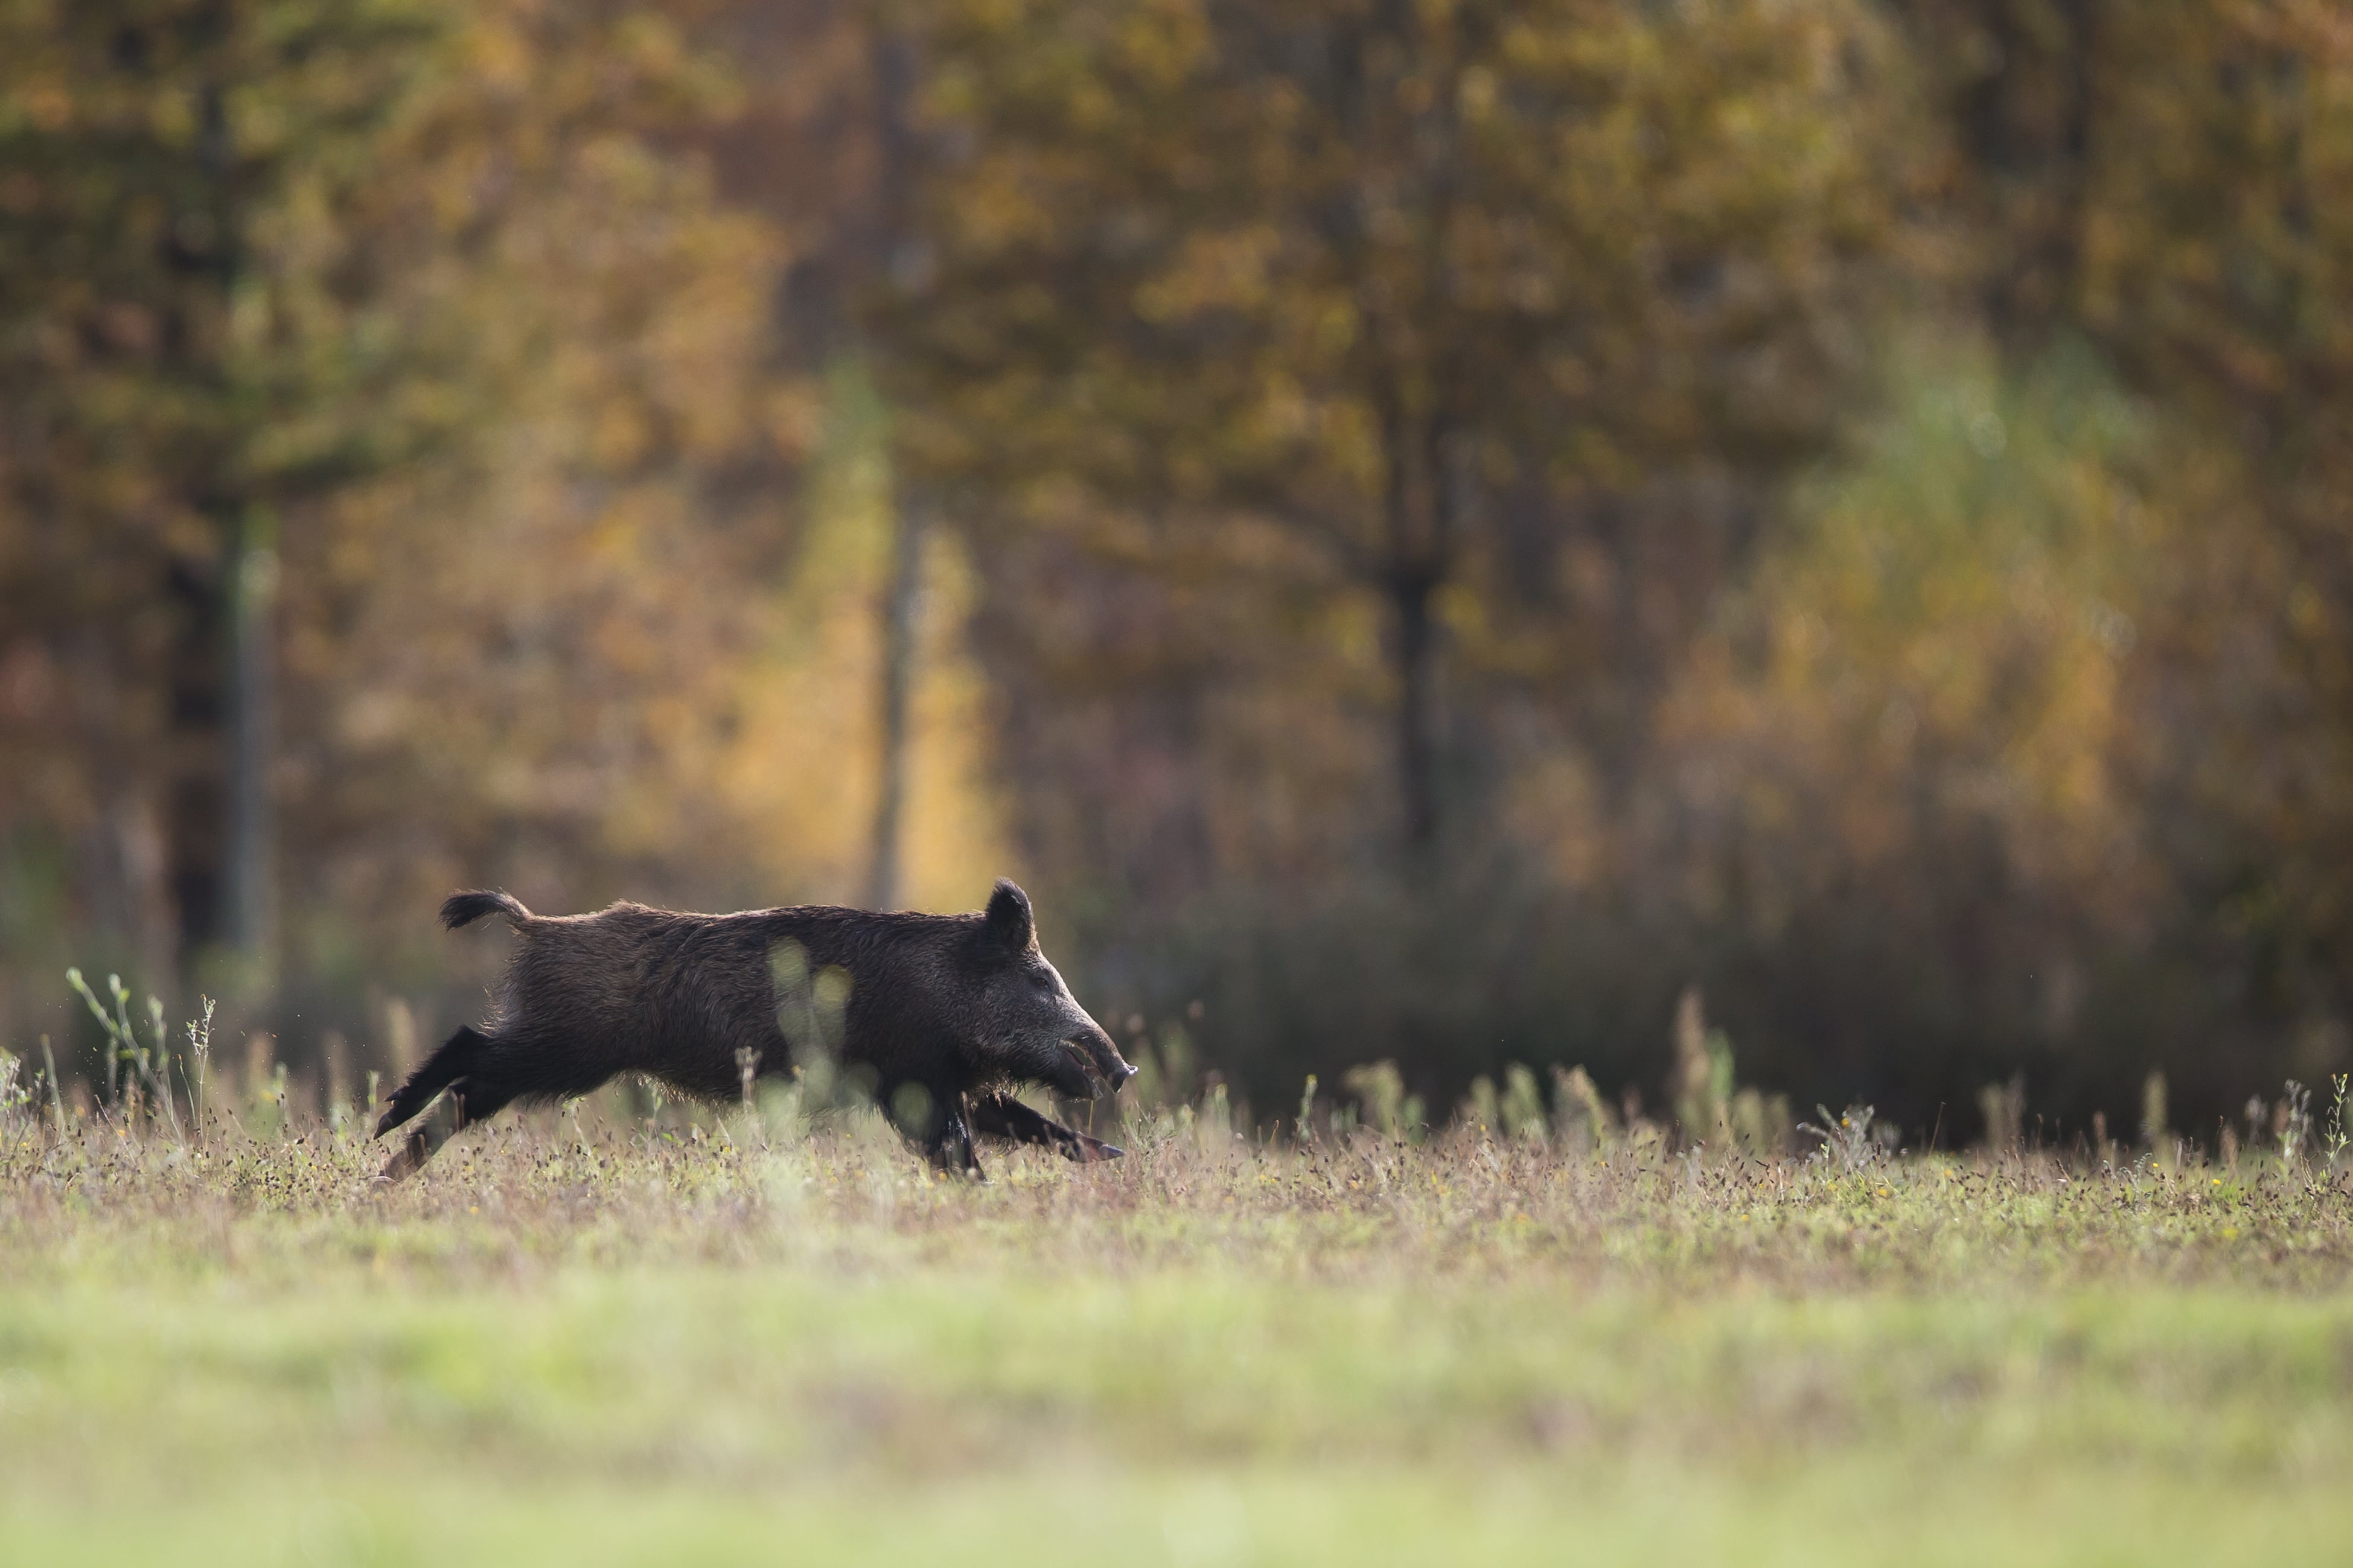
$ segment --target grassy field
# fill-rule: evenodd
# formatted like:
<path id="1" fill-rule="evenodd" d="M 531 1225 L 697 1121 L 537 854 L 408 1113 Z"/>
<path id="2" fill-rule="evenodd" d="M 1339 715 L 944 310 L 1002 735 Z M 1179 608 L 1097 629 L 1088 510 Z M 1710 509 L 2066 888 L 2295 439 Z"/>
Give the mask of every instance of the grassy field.
<path id="1" fill-rule="evenodd" d="M 1127 1161 L 1093 1169 L 999 1153 L 986 1188 L 935 1181 L 871 1124 L 789 1137 L 741 1119 L 660 1130 L 556 1115 L 466 1133 L 407 1185 L 372 1185 L 383 1151 L 322 1130 L 297 1139 L 217 1129 L 198 1146 L 22 1110 L 0 1129 L 0 1559 L 23 1563 L 424 1563 L 945 1561 L 1019 1563 L 2254 1562 L 2353 1552 L 2353 1316 L 2346 1193 L 2306 1169 L 1928 1155 L 1865 1167 L 1677 1157 L 1654 1147 L 1581 1155 L 1459 1132 L 1418 1148 L 1360 1134 L 1302 1150 L 1250 1145 L 1163 1116 L 1134 1131 Z"/>

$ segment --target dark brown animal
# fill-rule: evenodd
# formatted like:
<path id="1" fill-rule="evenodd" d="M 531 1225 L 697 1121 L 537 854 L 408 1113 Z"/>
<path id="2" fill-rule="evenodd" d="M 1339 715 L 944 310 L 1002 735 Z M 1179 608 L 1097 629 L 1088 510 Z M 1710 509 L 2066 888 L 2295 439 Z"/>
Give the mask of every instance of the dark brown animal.
<path id="1" fill-rule="evenodd" d="M 743 1091 L 747 1075 L 776 1076 L 825 1060 L 831 1070 L 862 1082 L 937 1166 L 978 1176 L 975 1135 L 1045 1144 L 1079 1162 L 1117 1157 L 1123 1152 L 1039 1115 L 1008 1092 L 1021 1084 L 1042 1084 L 1072 1100 L 1109 1097 L 1134 1072 L 1039 950 L 1029 899 L 1014 882 L 999 879 L 984 913 L 942 916 L 807 906 L 721 915 L 675 913 L 623 902 L 594 914 L 542 918 L 504 892 L 462 891 L 445 901 L 440 919 L 452 931 L 495 911 L 510 920 L 518 940 L 491 1023 L 460 1027 L 396 1090 L 375 1130 L 379 1137 L 413 1120 L 446 1089 L 455 1105 L 457 1127 L 489 1119 L 508 1105 L 576 1098 L 623 1074 L 638 1073 L 693 1097 L 717 1100 Z M 418 1128 L 384 1170 L 386 1179 L 407 1174 L 429 1157 L 438 1140 Z"/>

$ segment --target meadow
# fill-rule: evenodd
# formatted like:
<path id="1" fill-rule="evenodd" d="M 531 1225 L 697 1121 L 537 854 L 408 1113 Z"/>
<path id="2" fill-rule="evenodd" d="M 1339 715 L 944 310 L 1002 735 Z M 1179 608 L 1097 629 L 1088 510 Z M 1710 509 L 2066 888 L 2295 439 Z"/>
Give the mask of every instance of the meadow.
<path id="1" fill-rule="evenodd" d="M 2228 1165 L 2105 1151 L 1888 1156 L 1859 1138 L 1812 1157 L 1758 1160 L 1637 1140 L 1584 1148 L 1462 1124 L 1421 1143 L 1344 1127 L 1308 1142 L 1238 1137 L 1207 1107 L 1133 1115 L 1126 1160 L 1092 1168 L 999 1152 L 986 1186 L 932 1176 L 871 1113 L 807 1122 L 789 1107 L 629 1118 L 604 1104 L 464 1131 L 414 1181 L 385 1188 L 355 1121 L 303 1125 L 269 1102 L 207 1112 L 201 1130 L 90 1115 L 18 1093 L 0 1142 L 0 1527 L 10 1562 L 364 1563 L 958 1561 L 964 1563 L 2067 1562 L 2276 1559 L 2329 1550 L 2353 1528 L 2353 1320 L 2346 1190 L 2322 1160 L 2246 1154 Z"/>

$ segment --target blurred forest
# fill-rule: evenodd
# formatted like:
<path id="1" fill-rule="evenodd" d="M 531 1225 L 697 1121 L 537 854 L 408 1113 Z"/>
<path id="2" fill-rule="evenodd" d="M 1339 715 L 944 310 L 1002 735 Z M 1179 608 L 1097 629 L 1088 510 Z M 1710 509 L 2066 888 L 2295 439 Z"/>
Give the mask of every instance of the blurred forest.
<path id="1" fill-rule="evenodd" d="M 303 1074 L 383 1068 L 475 1010 L 502 944 L 436 931 L 441 895 L 497 885 L 551 912 L 626 898 L 711 909 L 815 900 L 960 910 L 1019 875 L 1078 995 L 1171 1080 L 1215 1068 L 1262 1108 L 1383 1058 L 1434 1105 L 1508 1063 L 1586 1067 L 1606 1091 L 1674 1097 L 1676 999 L 1695 987 L 1746 1082 L 1973 1138 L 1986 1086 L 2017 1082 L 2029 1120 L 2129 1121 L 2154 1068 L 2192 1136 L 2257 1092 L 2353 1064 L 2353 13 L 2331 0 L 0 0 L 0 1045 L 96 1073 L 98 1032 L 62 981 L 69 963 L 186 1010 L 201 990 Z"/>

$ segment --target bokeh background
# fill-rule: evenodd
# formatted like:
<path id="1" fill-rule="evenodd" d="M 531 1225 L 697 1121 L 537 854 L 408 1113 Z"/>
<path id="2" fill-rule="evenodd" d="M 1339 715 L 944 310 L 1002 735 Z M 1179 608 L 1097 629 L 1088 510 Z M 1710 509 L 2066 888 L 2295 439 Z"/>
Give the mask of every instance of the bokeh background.
<path id="1" fill-rule="evenodd" d="M 1920 1138 L 1978 1137 L 1982 1090 L 2063 1137 L 2097 1111 L 2129 1129 L 2155 1070 L 2190 1135 L 2353 1058 L 2353 11 L 2311 0 L 0 0 L 0 1046 L 94 1079 L 100 1037 L 62 973 L 113 972 L 181 1016 L 205 994 L 315 1095 L 473 1016 L 501 943 L 435 929 L 448 890 L 501 885 L 546 912 L 628 899 L 708 909 L 816 900 L 966 910 L 1017 874 L 1078 994 L 1177 1089 L 1212 1070 L 1261 1108 L 1382 1058 L 1434 1107 L 1510 1063 L 1586 1067 L 1607 1095 L 1674 1096 L 1677 999 L 1695 990 L 1718 1058 L 1801 1107 L 1869 1100 Z"/>

